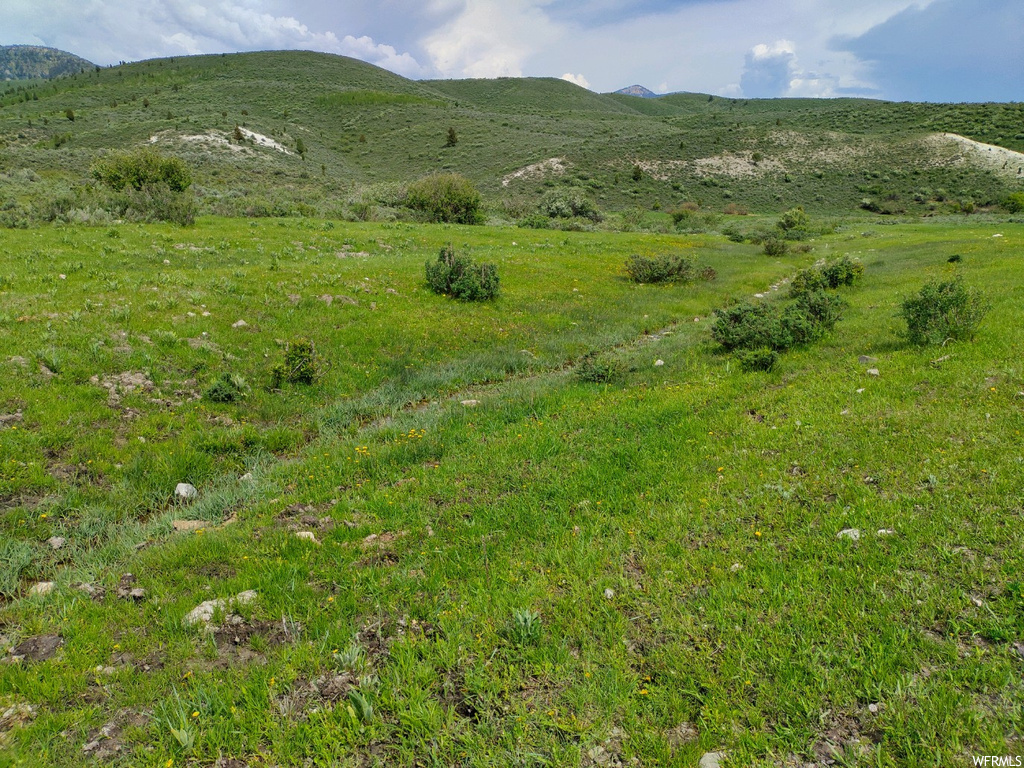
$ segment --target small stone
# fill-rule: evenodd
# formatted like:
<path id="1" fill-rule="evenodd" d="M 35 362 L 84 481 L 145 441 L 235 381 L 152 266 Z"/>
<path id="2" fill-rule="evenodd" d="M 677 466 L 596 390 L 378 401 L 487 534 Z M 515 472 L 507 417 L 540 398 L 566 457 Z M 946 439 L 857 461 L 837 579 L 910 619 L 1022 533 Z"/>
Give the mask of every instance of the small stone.
<path id="1" fill-rule="evenodd" d="M 432 538 L 435 534 L 435 533 L 433 529 L 430 525 L 427 525 L 425 531 L 427 536 Z"/>
<path id="2" fill-rule="evenodd" d="M 743 569 L 743 565 L 737 562 L 737 563 L 732 564 L 732 566 L 730 566 L 730 571 L 735 572 L 737 572 Z"/>
<path id="3" fill-rule="evenodd" d="M 53 536 L 47 540 L 47 544 L 54 550 L 58 550 L 62 548 L 66 543 L 66 538 L 58 536 Z"/>
<path id="4" fill-rule="evenodd" d="M 248 604 L 257 598 L 257 592 L 249 590 L 238 594 L 232 598 L 224 598 L 206 601 L 202 603 L 186 615 L 183 620 L 186 625 L 207 624 L 212 620 L 214 613 L 218 610 L 226 611 L 229 607 Z"/>
<path id="5" fill-rule="evenodd" d="M 37 582 L 30 588 L 28 594 L 31 596 L 45 596 L 51 593 L 55 587 L 55 582 L 46 581 L 44 582 Z"/>
<path id="6" fill-rule="evenodd" d="M 247 472 L 239 478 L 241 482 L 253 482 L 254 478 L 251 472 Z"/>
<path id="7" fill-rule="evenodd" d="M 175 520 L 171 522 L 174 530 L 178 532 L 190 532 L 205 529 L 209 525 L 206 521 L 194 520 Z"/>
<path id="8" fill-rule="evenodd" d="M 164 259 L 163 262 L 164 265 L 170 265 L 170 261 L 168 259 Z"/>
<path id="9" fill-rule="evenodd" d="M 198 490 L 192 485 L 188 483 L 177 483 L 175 490 L 175 496 L 184 500 L 190 500 L 196 498 L 198 495 Z"/>
<path id="10" fill-rule="evenodd" d="M 980 608 L 984 606 L 984 602 L 977 597 L 972 595 L 970 598 L 971 601 L 974 606 Z"/>
<path id="11" fill-rule="evenodd" d="M 131 601 L 139 602 L 145 599 L 146 595 L 146 591 L 142 588 L 134 588 L 129 591 L 126 599 L 133 600 Z"/>
<path id="12" fill-rule="evenodd" d="M 878 713 L 879 709 L 879 705 L 873 703 L 868 705 L 868 709 L 870 713 L 874 714 Z"/>
<path id="13" fill-rule="evenodd" d="M 867 374 L 870 376 L 876 377 L 880 376 L 880 371 L 876 368 L 872 368 L 867 370 Z"/>
<path id="14" fill-rule="evenodd" d="M 610 588 L 606 588 L 603 593 L 604 597 L 607 599 L 612 599 L 616 596 L 614 590 Z"/>
<path id="15" fill-rule="evenodd" d="M 395 289 L 391 288 L 387 288 L 385 293 L 392 295 L 398 295 L 398 293 Z"/>
<path id="16" fill-rule="evenodd" d="M 721 768 L 721 761 L 725 759 L 726 753 L 722 752 L 710 752 L 704 754 L 701 758 L 699 762 L 698 768 Z"/>
<path id="17" fill-rule="evenodd" d="M 663 360 L 659 359 L 655 361 L 654 366 L 657 367 L 661 367 L 665 364 Z"/>
<path id="18" fill-rule="evenodd" d="M 893 529 L 880 529 L 877 531 L 877 535 L 882 536 L 886 536 L 895 535 L 896 531 Z"/>
<path id="19" fill-rule="evenodd" d="M 860 539 L 861 533 L 859 529 L 851 528 L 849 529 L 844 529 L 837 534 L 837 538 L 843 539 L 844 538 L 854 541 L 858 541 Z"/>
<path id="20" fill-rule="evenodd" d="M 99 665 L 94 670 L 97 674 L 108 675 L 108 676 L 116 673 L 117 671 L 116 667 Z"/>
<path id="21" fill-rule="evenodd" d="M 295 533 L 296 537 L 303 540 L 308 541 L 318 546 L 320 543 L 316 538 L 315 534 L 310 531 L 299 531 Z"/>
<path id="22" fill-rule="evenodd" d="M 64 280 L 66 280 L 66 275 L 64 274 L 59 274 L 59 279 Z"/>
<path id="23" fill-rule="evenodd" d="M 364 545 L 368 545 L 373 543 L 379 538 L 378 534 L 371 534 L 364 538 L 363 543 Z"/>
<path id="24" fill-rule="evenodd" d="M 755 298 L 761 299 L 765 298 L 764 294 L 762 293 L 757 293 L 753 295 L 755 296 Z"/>
<path id="25" fill-rule="evenodd" d="M 480 404 L 480 400 L 471 399 L 461 401 L 461 405 L 468 407 L 474 407 Z"/>
<path id="26" fill-rule="evenodd" d="M 877 362 L 877 358 L 865 355 L 860 355 L 857 361 L 861 364 L 869 364 Z"/>
<path id="27" fill-rule="evenodd" d="M 241 319 L 232 324 L 232 328 L 244 328 L 248 326 L 247 322 Z"/>
<path id="28" fill-rule="evenodd" d="M 856 390 L 856 393 L 860 394 L 866 391 L 864 388 L 861 388 Z"/>

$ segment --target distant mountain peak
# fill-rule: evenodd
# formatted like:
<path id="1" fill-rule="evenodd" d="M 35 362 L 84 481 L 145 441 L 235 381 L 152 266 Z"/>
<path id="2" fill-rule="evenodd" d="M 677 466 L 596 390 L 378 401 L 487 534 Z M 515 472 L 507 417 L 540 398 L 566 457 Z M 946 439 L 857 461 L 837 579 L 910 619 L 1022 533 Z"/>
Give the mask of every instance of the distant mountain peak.
<path id="1" fill-rule="evenodd" d="M 635 84 L 616 91 L 613 93 L 617 94 L 634 96 L 644 98 L 655 98 L 659 95 L 641 85 Z"/>

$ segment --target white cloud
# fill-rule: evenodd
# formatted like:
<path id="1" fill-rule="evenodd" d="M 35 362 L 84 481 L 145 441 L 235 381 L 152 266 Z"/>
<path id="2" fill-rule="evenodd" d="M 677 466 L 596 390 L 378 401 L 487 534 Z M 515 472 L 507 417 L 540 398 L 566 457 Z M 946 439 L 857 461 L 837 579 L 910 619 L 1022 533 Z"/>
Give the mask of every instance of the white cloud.
<path id="1" fill-rule="evenodd" d="M 537 4 L 528 0 L 473 0 L 465 3 L 461 13 L 425 38 L 423 44 L 435 69 L 445 76 L 456 77 L 483 77 L 522 76 L 525 59 L 557 38 L 559 31 Z"/>
<path id="2" fill-rule="evenodd" d="M 564 73 L 560 79 L 568 81 L 588 90 L 590 89 L 590 83 L 583 74 Z"/>

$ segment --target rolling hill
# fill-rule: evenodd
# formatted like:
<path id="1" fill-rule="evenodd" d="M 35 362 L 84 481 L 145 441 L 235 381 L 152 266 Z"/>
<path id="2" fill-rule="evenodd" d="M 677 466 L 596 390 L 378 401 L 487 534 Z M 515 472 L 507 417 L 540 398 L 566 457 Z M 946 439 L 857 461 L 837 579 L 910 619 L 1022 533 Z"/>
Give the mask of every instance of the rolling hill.
<path id="1" fill-rule="evenodd" d="M 732 100 L 689 92 L 642 99 L 620 94 L 596 94 L 564 81 L 548 78 L 503 78 L 495 80 L 412 81 L 354 59 L 309 52 L 263 52 L 153 60 L 73 74 L 60 80 L 8 86 L 0 92 L 0 139 L 4 172 L 0 193 L 14 208 L 48 196 L 68 195 L 88 177 L 89 168 L 105 151 L 149 144 L 185 158 L 195 169 L 204 210 L 226 213 L 350 213 L 353 202 L 388 215 L 398 185 L 439 170 L 463 173 L 479 186 L 492 210 L 514 218 L 530 212 L 543 194 L 566 185 L 583 191 L 604 211 L 669 209 L 686 201 L 711 210 L 779 211 L 799 204 L 819 213 L 851 213 L 861 205 L 889 213 L 942 211 L 951 200 L 990 206 L 1022 186 L 1024 156 L 1008 155 L 1005 167 L 997 167 L 947 132 L 1016 152 L 1024 151 L 1024 104 L 905 104 L 849 99 Z M 232 143 L 235 126 L 262 140 Z M 459 143 L 446 147 L 447 129 L 455 128 Z"/>
<path id="2" fill-rule="evenodd" d="M 16 81 L 42 79 L 46 80 L 77 73 L 83 73 L 88 69 L 93 69 L 95 65 L 88 61 L 75 55 L 55 48 L 26 45 L 0 46 L 0 81 Z"/>

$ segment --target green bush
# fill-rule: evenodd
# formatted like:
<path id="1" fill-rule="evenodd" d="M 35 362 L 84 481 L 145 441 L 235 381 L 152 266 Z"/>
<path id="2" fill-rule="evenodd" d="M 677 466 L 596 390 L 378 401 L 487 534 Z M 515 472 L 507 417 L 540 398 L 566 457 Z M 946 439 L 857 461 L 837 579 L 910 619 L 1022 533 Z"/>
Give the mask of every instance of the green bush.
<path id="1" fill-rule="evenodd" d="M 126 153 L 113 153 L 95 163 L 91 171 L 94 177 L 112 189 L 119 192 L 128 189 L 139 191 L 151 186 L 164 185 L 172 192 L 183 192 L 190 187 L 192 180 L 191 172 L 186 164 L 180 158 L 164 156 L 149 147 Z"/>
<path id="2" fill-rule="evenodd" d="M 316 352 L 313 342 L 308 339 L 300 338 L 292 341 L 286 346 L 284 361 L 276 364 L 271 368 L 272 388 L 278 389 L 285 383 L 312 384 L 322 372 L 322 364 Z"/>
<path id="3" fill-rule="evenodd" d="M 785 255 L 788 251 L 788 243 L 781 237 L 775 234 L 768 234 L 763 237 L 762 243 L 765 255 L 776 257 Z"/>
<path id="4" fill-rule="evenodd" d="M 1003 202 L 1003 206 L 1009 213 L 1020 213 L 1024 212 L 1024 191 L 1010 194 Z"/>
<path id="5" fill-rule="evenodd" d="M 409 185 L 404 200 L 404 206 L 423 213 L 430 221 L 466 224 L 478 224 L 483 222 L 480 194 L 472 182 L 459 174 L 433 174 Z"/>
<path id="6" fill-rule="evenodd" d="M 246 397 L 249 389 L 248 385 L 244 378 L 234 373 L 224 372 L 204 393 L 205 399 L 215 402 L 235 402 Z"/>
<path id="7" fill-rule="evenodd" d="M 832 262 L 819 265 L 799 271 L 792 280 L 789 293 L 791 298 L 796 298 L 808 293 L 831 290 L 844 286 L 852 286 L 859 280 L 864 271 L 863 265 L 858 261 L 845 256 Z"/>
<path id="8" fill-rule="evenodd" d="M 627 366 L 619 359 L 609 354 L 601 354 L 593 352 L 583 357 L 577 367 L 575 373 L 577 379 L 582 382 L 589 383 L 611 383 L 620 379 L 627 371 Z"/>
<path id="9" fill-rule="evenodd" d="M 469 257 L 456 254 L 452 245 L 442 248 L 436 261 L 428 261 L 425 266 L 427 284 L 434 293 L 445 295 L 468 301 L 492 300 L 499 292 L 500 282 L 496 266 L 492 264 L 477 264 Z"/>
<path id="10" fill-rule="evenodd" d="M 841 317 L 844 302 L 837 294 L 823 291 L 811 291 L 786 304 L 744 302 L 727 308 L 715 310 L 711 331 L 713 338 L 727 350 L 746 350 L 769 349 L 782 352 L 790 347 L 815 341 L 831 331 Z"/>
<path id="11" fill-rule="evenodd" d="M 548 191 L 542 198 L 538 208 L 542 213 L 550 218 L 585 218 L 595 222 L 602 221 L 602 214 L 582 190 L 570 187 L 552 190 Z"/>
<path id="12" fill-rule="evenodd" d="M 750 350 L 741 351 L 737 356 L 742 370 L 747 372 L 758 371 L 770 371 L 775 365 L 778 359 L 778 353 L 770 348 L 764 347 Z"/>
<path id="13" fill-rule="evenodd" d="M 688 282 L 694 279 L 696 270 L 692 260 L 681 254 L 662 254 L 650 257 L 634 254 L 627 259 L 625 267 L 628 276 L 634 283 L 649 284 L 665 282 Z"/>
<path id="14" fill-rule="evenodd" d="M 909 342 L 916 345 L 938 344 L 950 340 L 970 340 L 989 308 L 978 291 L 964 286 L 961 276 L 948 281 L 932 281 L 925 285 L 917 295 L 907 298 L 901 305 L 900 314 L 907 324 L 906 337 Z"/>

